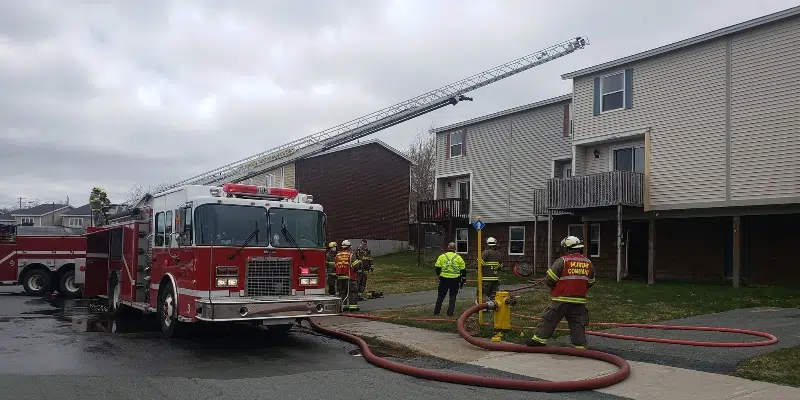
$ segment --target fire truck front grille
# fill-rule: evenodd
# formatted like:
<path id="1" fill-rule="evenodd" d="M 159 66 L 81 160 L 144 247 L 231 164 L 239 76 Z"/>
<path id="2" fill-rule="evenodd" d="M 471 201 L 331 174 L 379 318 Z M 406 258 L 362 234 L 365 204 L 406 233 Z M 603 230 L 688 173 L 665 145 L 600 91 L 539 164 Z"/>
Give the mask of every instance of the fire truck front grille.
<path id="1" fill-rule="evenodd" d="M 248 260 L 245 279 L 245 296 L 279 296 L 290 295 L 292 286 L 291 284 L 292 258 L 264 257 L 259 258 L 252 258 Z"/>

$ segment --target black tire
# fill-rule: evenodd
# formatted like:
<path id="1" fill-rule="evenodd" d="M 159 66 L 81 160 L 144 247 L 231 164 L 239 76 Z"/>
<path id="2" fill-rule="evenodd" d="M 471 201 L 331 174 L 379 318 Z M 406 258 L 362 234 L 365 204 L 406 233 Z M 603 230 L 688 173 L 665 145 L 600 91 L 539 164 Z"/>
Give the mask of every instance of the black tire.
<path id="1" fill-rule="evenodd" d="M 59 284 L 58 289 L 61 294 L 65 297 L 69 299 L 73 299 L 80 298 L 82 294 L 82 287 L 75 285 L 74 278 L 75 280 L 75 272 L 73 268 L 64 272 L 61 276 L 59 280 Z"/>
<path id="2" fill-rule="evenodd" d="M 159 318 L 162 333 L 165 338 L 177 338 L 180 332 L 179 326 L 180 322 L 178 319 L 178 310 L 175 304 L 177 297 L 171 284 L 168 283 L 163 285 L 159 291 L 158 302 L 156 307 Z"/>
<path id="3" fill-rule="evenodd" d="M 43 268 L 33 268 L 26 272 L 21 280 L 21 282 L 26 293 L 33 296 L 41 296 L 50 291 L 51 285 L 52 285 L 51 272 Z"/>
<path id="4" fill-rule="evenodd" d="M 289 333 L 293 326 L 293 324 L 283 324 L 279 325 L 268 325 L 267 328 L 269 333 L 276 336 L 285 337 L 289 335 Z"/>

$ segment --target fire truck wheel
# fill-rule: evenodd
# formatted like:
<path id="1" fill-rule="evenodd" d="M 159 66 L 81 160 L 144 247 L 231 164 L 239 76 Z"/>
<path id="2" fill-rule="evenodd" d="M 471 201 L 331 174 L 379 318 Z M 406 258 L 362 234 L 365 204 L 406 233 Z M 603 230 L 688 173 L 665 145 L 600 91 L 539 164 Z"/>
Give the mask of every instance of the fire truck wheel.
<path id="1" fill-rule="evenodd" d="M 51 273 L 43 268 L 33 268 L 26 272 L 25 275 L 21 281 L 24 289 L 27 294 L 35 296 L 41 296 L 51 289 Z"/>
<path id="2" fill-rule="evenodd" d="M 178 336 L 179 332 L 178 326 L 180 322 L 177 317 L 178 313 L 177 307 L 175 305 L 176 296 L 171 285 L 167 284 L 161 287 L 158 298 L 158 310 L 160 323 L 163 335 L 167 338 L 174 338 Z"/>
<path id="3" fill-rule="evenodd" d="M 73 299 L 77 298 L 81 296 L 81 287 L 75 284 L 75 274 L 74 270 L 69 270 L 64 273 L 61 276 L 59 284 L 59 292 L 64 296 L 69 299 Z"/>

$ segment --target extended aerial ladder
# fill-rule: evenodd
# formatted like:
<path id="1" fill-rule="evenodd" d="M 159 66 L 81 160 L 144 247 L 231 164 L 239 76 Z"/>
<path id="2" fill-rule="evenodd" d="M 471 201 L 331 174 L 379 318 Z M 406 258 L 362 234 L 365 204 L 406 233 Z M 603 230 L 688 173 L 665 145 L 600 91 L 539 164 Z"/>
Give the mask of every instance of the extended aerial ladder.
<path id="1" fill-rule="evenodd" d="M 463 95 L 469 92 L 582 49 L 588 44 L 588 38 L 576 37 L 475 75 L 392 106 L 312 135 L 301 138 L 271 149 L 173 184 L 163 190 L 186 185 L 214 185 L 229 182 L 239 182 L 295 161 L 315 155 L 449 105 L 455 105 L 460 101 L 473 100 Z"/>

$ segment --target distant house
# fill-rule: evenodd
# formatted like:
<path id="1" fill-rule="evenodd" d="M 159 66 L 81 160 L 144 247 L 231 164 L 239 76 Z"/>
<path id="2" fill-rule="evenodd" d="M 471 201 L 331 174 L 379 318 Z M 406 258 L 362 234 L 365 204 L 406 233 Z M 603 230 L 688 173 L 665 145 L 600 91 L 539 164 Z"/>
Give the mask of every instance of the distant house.
<path id="1" fill-rule="evenodd" d="M 0 224 L 13 224 L 15 220 L 9 213 L 0 213 Z"/>
<path id="2" fill-rule="evenodd" d="M 59 226 L 62 222 L 62 215 L 68 211 L 74 209 L 73 206 L 61 204 L 42 204 L 37 206 L 13 211 L 7 213 L 12 217 L 15 224 L 24 224 L 36 226 Z"/>
<path id="3" fill-rule="evenodd" d="M 61 225 L 65 227 L 78 228 L 83 228 L 91 225 L 91 218 L 92 218 L 90 206 L 91 205 L 87 204 L 80 207 L 65 211 L 62 215 L 62 220 Z"/>

